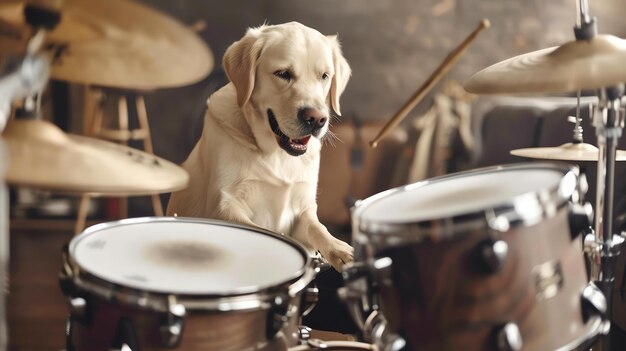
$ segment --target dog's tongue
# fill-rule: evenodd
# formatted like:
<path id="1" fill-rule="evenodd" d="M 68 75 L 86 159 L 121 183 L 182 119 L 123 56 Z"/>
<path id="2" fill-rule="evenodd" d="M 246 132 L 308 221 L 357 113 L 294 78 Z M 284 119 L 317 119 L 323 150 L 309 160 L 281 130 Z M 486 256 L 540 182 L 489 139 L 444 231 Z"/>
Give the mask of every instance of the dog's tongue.
<path id="1" fill-rule="evenodd" d="M 310 135 L 300 139 L 295 139 L 289 138 L 289 145 L 292 149 L 297 150 L 302 152 L 306 151 L 308 146 L 307 145 L 310 138 Z"/>
<path id="2" fill-rule="evenodd" d="M 307 145 L 309 140 L 311 136 L 310 135 L 300 139 L 290 139 L 290 142 L 293 144 L 297 144 L 306 146 Z"/>

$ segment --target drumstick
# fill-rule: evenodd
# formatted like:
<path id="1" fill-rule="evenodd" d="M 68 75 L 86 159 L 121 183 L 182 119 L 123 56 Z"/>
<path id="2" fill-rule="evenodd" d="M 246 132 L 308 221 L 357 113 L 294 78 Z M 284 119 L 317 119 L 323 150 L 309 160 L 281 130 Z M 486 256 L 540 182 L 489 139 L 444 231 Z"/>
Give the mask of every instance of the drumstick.
<path id="1" fill-rule="evenodd" d="M 380 140 L 392 129 L 398 125 L 401 121 L 423 98 L 432 88 L 452 67 L 475 39 L 482 30 L 490 27 L 490 23 L 488 19 L 483 19 L 475 30 L 453 51 L 449 54 L 442 63 L 431 75 L 428 79 L 418 90 L 387 123 L 370 143 L 371 148 L 375 148 Z"/>

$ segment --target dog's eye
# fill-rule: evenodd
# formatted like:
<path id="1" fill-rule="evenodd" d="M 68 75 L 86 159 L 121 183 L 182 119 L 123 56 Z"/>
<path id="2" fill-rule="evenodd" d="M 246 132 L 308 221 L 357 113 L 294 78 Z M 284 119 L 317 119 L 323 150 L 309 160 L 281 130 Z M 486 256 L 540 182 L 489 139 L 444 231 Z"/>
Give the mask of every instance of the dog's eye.
<path id="1" fill-rule="evenodd" d="M 273 73 L 274 75 L 286 81 L 290 81 L 292 78 L 292 76 L 290 72 L 285 70 L 280 70 Z"/>
<path id="2" fill-rule="evenodd" d="M 322 78 L 322 80 L 327 80 L 329 77 L 330 76 L 326 73 L 323 73 Z"/>

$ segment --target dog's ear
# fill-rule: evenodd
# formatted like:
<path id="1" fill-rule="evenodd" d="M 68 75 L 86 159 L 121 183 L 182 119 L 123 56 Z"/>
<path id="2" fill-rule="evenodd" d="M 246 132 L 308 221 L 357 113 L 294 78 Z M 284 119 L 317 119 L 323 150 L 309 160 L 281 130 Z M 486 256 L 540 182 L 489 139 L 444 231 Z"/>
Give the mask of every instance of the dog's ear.
<path id="1" fill-rule="evenodd" d="M 330 95 L 330 103 L 335 113 L 340 116 L 341 116 L 339 99 L 347 84 L 351 75 L 351 69 L 342 53 L 340 45 L 336 35 L 327 36 L 331 42 L 334 68 L 334 75 L 331 82 Z"/>
<path id="2" fill-rule="evenodd" d="M 249 101 L 255 84 L 256 64 L 261 52 L 263 45 L 262 40 L 260 39 L 263 26 L 258 28 L 250 28 L 244 37 L 230 46 L 225 52 L 222 63 L 225 71 L 229 79 L 235 86 L 237 93 L 237 101 L 239 106 L 242 107 Z"/>

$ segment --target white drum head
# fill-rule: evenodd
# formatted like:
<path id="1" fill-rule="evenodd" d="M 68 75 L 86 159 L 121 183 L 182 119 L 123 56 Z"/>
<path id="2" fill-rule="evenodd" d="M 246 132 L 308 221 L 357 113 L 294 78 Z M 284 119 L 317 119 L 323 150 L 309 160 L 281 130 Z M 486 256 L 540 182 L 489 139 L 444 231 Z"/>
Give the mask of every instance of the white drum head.
<path id="1" fill-rule="evenodd" d="M 399 191 L 394 191 L 377 195 L 357 212 L 357 218 L 373 222 L 390 223 L 413 223 L 428 220 L 448 218 L 494 208 L 500 205 L 510 204 L 512 199 L 521 195 L 543 191 L 558 189 L 565 173 L 560 169 L 530 168 L 503 169 L 452 176 L 442 180 L 420 182 L 410 185 Z M 568 184 L 573 188 L 574 184 Z"/>
<path id="2" fill-rule="evenodd" d="M 297 277 L 298 272 L 302 270 L 307 259 L 296 247 L 290 243 L 262 233 L 216 223 L 197 221 L 145 219 L 134 224 L 131 220 L 92 227 L 71 242 L 69 252 L 79 268 L 106 281 L 128 287 L 154 292 L 196 295 L 224 295 L 255 292 L 261 289 L 274 286 Z"/>

